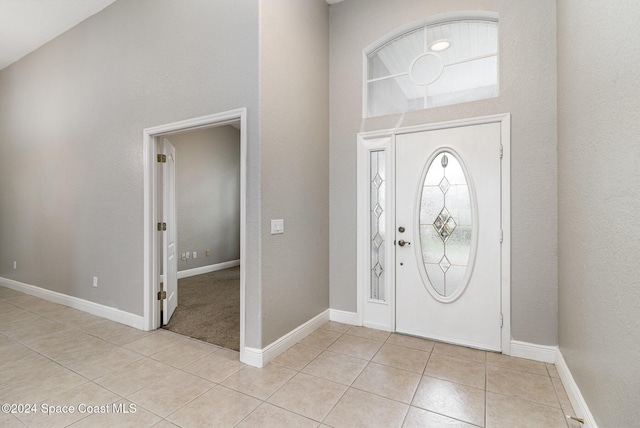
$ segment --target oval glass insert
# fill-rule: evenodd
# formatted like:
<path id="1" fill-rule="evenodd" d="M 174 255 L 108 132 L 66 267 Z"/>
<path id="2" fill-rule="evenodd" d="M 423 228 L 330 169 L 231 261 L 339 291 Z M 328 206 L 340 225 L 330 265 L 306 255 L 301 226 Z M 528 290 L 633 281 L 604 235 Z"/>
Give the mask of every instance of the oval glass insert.
<path id="1" fill-rule="evenodd" d="M 433 291 L 444 298 L 449 298 L 464 288 L 472 247 L 472 237 L 474 230 L 471 196 L 467 177 L 460 161 L 454 154 L 448 151 L 444 151 L 437 155 L 428 167 L 422 188 L 419 217 L 420 225 L 420 241 L 424 268 Z"/>

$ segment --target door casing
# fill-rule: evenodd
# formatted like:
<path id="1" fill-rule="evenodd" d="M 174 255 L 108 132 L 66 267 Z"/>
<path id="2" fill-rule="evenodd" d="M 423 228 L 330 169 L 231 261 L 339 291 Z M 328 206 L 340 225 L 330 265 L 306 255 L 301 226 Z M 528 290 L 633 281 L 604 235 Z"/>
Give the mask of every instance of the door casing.
<path id="1" fill-rule="evenodd" d="M 158 139 L 166 135 L 226 125 L 239 122 L 240 132 L 240 361 L 245 361 L 245 324 L 246 252 L 247 248 L 246 239 L 247 138 L 247 114 L 246 107 L 233 110 L 143 129 L 143 136 L 144 202 L 144 273 L 143 282 L 144 304 L 144 329 L 148 331 L 156 329 L 161 324 L 160 307 L 157 300 L 157 294 L 160 289 L 159 248 L 159 241 L 157 227 L 162 213 L 158 207 L 158 170 L 157 165 Z"/>
<path id="2" fill-rule="evenodd" d="M 511 247 L 510 208 L 510 113 L 487 116 L 361 133 L 357 135 L 357 319 L 358 325 L 395 332 L 395 248 L 392 241 L 395 234 L 390 233 L 395 229 L 395 136 L 403 134 L 491 123 L 500 123 L 502 156 L 501 169 L 501 204 L 500 211 L 503 235 L 501 258 L 501 306 L 503 317 L 501 338 L 503 354 L 511 355 L 510 281 L 511 277 L 510 262 Z M 385 291 L 386 301 L 382 302 L 368 299 L 368 293 L 370 282 L 370 202 L 369 161 L 371 151 L 385 150 L 386 156 L 386 196 L 385 207 L 387 238 L 389 242 L 386 246 L 386 272 Z"/>

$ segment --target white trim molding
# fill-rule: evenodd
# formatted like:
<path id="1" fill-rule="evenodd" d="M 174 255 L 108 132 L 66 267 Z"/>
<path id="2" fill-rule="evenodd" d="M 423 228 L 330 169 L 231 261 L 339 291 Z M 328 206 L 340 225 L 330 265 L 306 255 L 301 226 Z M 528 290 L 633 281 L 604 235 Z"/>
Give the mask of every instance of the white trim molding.
<path id="1" fill-rule="evenodd" d="M 351 325 L 362 325 L 358 323 L 358 318 L 357 313 L 353 312 L 344 311 L 335 309 L 329 309 L 329 317 L 330 321 Z"/>
<path id="2" fill-rule="evenodd" d="M 180 279 L 194 276 L 213 272 L 233 267 L 240 266 L 240 259 L 215 264 L 211 265 L 178 271 L 177 277 Z"/>
<path id="3" fill-rule="evenodd" d="M 552 346 L 540 345 L 521 341 L 511 340 L 511 356 L 549 363 L 555 363 L 558 351 L 558 346 Z"/>
<path id="4" fill-rule="evenodd" d="M 111 307 L 53 291 L 36 286 L 1 277 L 0 278 L 0 285 L 7 288 L 75 309 L 103 318 L 139 329 L 143 331 L 144 325 L 144 321 L 143 317 Z"/>
<path id="5" fill-rule="evenodd" d="M 555 364 L 561 380 L 567 394 L 574 410 L 576 416 L 584 419 L 584 424 L 581 426 L 588 428 L 598 428 L 594 418 L 571 373 L 559 349 L 555 363 Z"/>
<path id="6" fill-rule="evenodd" d="M 271 361 L 317 329 L 326 322 L 330 320 L 330 310 L 328 309 L 310 320 L 268 345 L 262 349 L 245 347 L 245 351 L 243 363 L 260 368 Z"/>

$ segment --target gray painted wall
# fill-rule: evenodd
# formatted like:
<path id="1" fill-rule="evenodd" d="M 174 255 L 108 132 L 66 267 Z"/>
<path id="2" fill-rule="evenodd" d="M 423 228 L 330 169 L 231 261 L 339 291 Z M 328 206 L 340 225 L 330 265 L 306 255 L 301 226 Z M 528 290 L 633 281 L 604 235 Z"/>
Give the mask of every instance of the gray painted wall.
<path id="1" fill-rule="evenodd" d="M 181 271 L 240 259 L 240 131 L 229 125 L 173 135 L 168 137 L 176 149 L 176 201 L 178 241 L 178 254 L 197 252 L 197 258 L 178 259 L 178 270 Z M 210 250 L 210 256 L 206 255 L 206 250 Z"/>
<path id="2" fill-rule="evenodd" d="M 270 0 L 262 2 L 260 21 L 260 70 L 261 210 L 263 347 L 329 308 L 329 214 L 328 79 L 329 65 L 328 6 L 324 0 Z M 270 235 L 270 219 L 284 219 L 285 231 L 284 235 Z"/>
<path id="3" fill-rule="evenodd" d="M 360 132 L 509 112 L 512 116 L 512 172 L 511 176 L 512 244 L 512 335 L 515 339 L 545 345 L 557 345 L 557 202 L 556 159 L 557 128 L 556 121 L 556 42 L 555 1 L 461 0 L 347 0 L 330 7 L 331 56 L 330 87 L 330 196 L 330 282 L 331 308 L 356 312 L 356 134 Z M 500 94 L 498 98 L 368 119 L 362 119 L 362 52 L 365 47 L 394 29 L 425 17 L 452 11 L 477 9 L 499 12 Z"/>
<path id="4" fill-rule="evenodd" d="M 559 288 L 559 347 L 599 427 L 631 427 L 640 424 L 640 269 L 638 263 L 640 252 L 640 234 L 635 224 L 640 210 L 640 42 L 640 3 L 633 1 L 608 2 L 573 0 L 558 1 L 558 88 Z"/>
<path id="5" fill-rule="evenodd" d="M 0 277 L 5 277 L 141 315 L 143 311 L 143 174 L 142 129 L 158 125 L 242 107 L 248 108 L 248 154 L 247 345 L 260 347 L 259 252 L 259 204 L 260 178 L 258 120 L 259 0 L 191 0 L 187 8 L 183 2 L 168 0 L 118 1 L 0 73 Z M 99 288 L 92 287 L 92 276 L 99 277 Z M 18 270 L 12 270 L 12 260 L 18 261 Z"/>

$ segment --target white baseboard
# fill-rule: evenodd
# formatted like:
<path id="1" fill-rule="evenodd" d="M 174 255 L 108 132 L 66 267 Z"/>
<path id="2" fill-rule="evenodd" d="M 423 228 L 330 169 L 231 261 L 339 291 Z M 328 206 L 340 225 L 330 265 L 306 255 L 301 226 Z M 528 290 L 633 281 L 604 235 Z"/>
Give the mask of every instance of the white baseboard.
<path id="1" fill-rule="evenodd" d="M 521 341 L 512 340 L 511 343 L 510 356 L 517 357 L 548 363 L 555 363 L 558 350 L 557 346 L 540 345 Z"/>
<path id="2" fill-rule="evenodd" d="M 262 367 L 284 352 L 325 323 L 329 320 L 329 309 L 318 315 L 275 341 L 262 349 L 247 347 L 244 348 L 242 362 L 255 367 Z"/>
<path id="3" fill-rule="evenodd" d="M 144 318 L 140 316 L 111 307 L 89 301 L 49 290 L 36 286 L 23 283 L 9 279 L 0 277 L 0 285 L 26 294 L 89 313 L 90 314 L 133 327 L 144 331 Z"/>
<path id="4" fill-rule="evenodd" d="M 240 259 L 226 262 L 219 263 L 211 265 L 178 271 L 177 275 L 178 279 L 199 275 L 216 271 L 238 266 L 240 265 Z"/>
<path id="5" fill-rule="evenodd" d="M 570 401 L 577 416 L 584 419 L 584 427 L 591 428 L 598 428 L 594 418 L 589 409 L 568 367 L 560 350 L 558 350 L 555 364 L 563 385 L 564 386 Z"/>
<path id="6" fill-rule="evenodd" d="M 352 325 L 358 325 L 357 313 L 353 312 L 349 312 L 335 309 L 329 309 L 329 317 L 331 322 L 332 321 Z"/>

